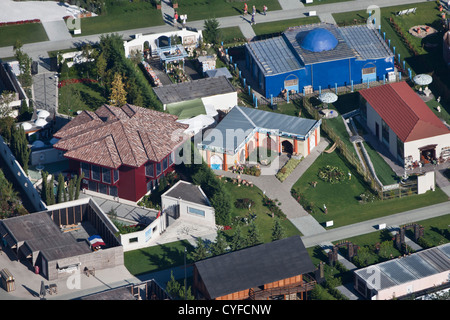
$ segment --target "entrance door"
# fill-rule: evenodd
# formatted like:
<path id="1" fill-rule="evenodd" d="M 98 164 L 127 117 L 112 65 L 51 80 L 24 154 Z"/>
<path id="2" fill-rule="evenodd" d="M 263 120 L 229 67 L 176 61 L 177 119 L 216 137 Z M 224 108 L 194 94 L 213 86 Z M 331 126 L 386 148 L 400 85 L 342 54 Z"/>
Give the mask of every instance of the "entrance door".
<path id="1" fill-rule="evenodd" d="M 379 124 L 377 123 L 375 123 L 375 134 L 378 140 L 380 140 L 379 131 L 380 131 L 379 128 Z"/>
<path id="2" fill-rule="evenodd" d="M 221 170 L 222 168 L 222 160 L 218 155 L 214 155 L 210 157 L 211 168 L 214 170 Z"/>
<path id="3" fill-rule="evenodd" d="M 291 142 L 287 140 L 284 140 L 282 143 L 282 152 L 285 153 L 292 154 L 293 152 L 293 146 Z"/>

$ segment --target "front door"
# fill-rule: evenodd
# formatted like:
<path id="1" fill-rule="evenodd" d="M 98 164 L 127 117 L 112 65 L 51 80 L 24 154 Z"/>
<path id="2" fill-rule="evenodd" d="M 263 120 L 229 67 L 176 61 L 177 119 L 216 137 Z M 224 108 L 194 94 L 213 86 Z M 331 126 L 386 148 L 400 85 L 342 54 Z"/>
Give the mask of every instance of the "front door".
<path id="1" fill-rule="evenodd" d="M 375 123 L 375 134 L 378 140 L 380 140 L 379 131 L 379 124 L 377 123 Z"/>

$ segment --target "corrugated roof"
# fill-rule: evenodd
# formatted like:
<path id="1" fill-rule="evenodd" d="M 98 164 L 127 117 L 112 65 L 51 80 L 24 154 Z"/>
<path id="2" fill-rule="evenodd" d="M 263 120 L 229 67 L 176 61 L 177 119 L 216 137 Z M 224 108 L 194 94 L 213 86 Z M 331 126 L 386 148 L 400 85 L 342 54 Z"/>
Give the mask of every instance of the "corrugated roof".
<path id="1" fill-rule="evenodd" d="M 228 79 L 224 76 L 210 78 L 209 77 L 196 80 L 158 87 L 153 88 L 156 95 L 163 104 L 193 100 L 194 99 L 207 97 L 234 92 L 236 92 L 236 90 Z"/>
<path id="2" fill-rule="evenodd" d="M 360 278 L 366 280 L 368 285 L 377 290 L 387 289 L 387 288 L 421 279 L 432 275 L 448 271 L 450 270 L 450 243 L 424 250 L 399 259 L 391 260 L 354 271 Z"/>
<path id="3" fill-rule="evenodd" d="M 446 127 L 415 92 L 409 86 L 406 82 L 403 81 L 362 90 L 359 92 L 362 96 L 394 132 L 402 142 L 407 142 L 450 133 Z"/>
<path id="4" fill-rule="evenodd" d="M 313 272 L 316 268 L 313 264 L 299 235 L 259 245 L 210 258 L 196 262 L 195 265 L 206 288 L 209 294 L 212 299 L 232 293 L 260 286 L 265 284 L 303 274 Z"/>
<path id="5" fill-rule="evenodd" d="M 274 75 L 304 68 L 292 52 L 288 45 L 286 43 L 284 37 L 275 37 L 269 39 L 246 43 L 248 50 L 260 66 L 261 70 L 263 70 L 265 75 Z"/>
<path id="6" fill-rule="evenodd" d="M 234 152 L 243 142 L 243 141 L 257 130 L 263 130 L 272 131 L 281 134 L 303 137 L 307 136 L 311 130 L 317 125 L 318 121 L 310 119 L 303 118 L 245 107 L 235 106 L 231 110 L 226 116 L 211 132 L 207 133 L 201 144 L 211 147 L 222 148 Z"/>
<path id="7" fill-rule="evenodd" d="M 355 26 L 341 27 L 337 29 L 349 46 L 357 51 L 361 58 L 366 59 L 376 59 L 385 58 L 393 56 L 393 54 L 387 45 L 383 40 L 376 30 L 370 28 L 366 25 L 359 25 Z"/>
<path id="8" fill-rule="evenodd" d="M 66 151 L 65 157 L 116 169 L 122 164 L 137 168 L 149 161 L 159 162 L 170 153 L 185 139 L 183 132 L 189 126 L 177 122 L 177 117 L 169 114 L 128 104 L 120 108 L 104 105 L 95 112 L 84 111 L 53 135 L 60 139 L 53 147 Z"/>

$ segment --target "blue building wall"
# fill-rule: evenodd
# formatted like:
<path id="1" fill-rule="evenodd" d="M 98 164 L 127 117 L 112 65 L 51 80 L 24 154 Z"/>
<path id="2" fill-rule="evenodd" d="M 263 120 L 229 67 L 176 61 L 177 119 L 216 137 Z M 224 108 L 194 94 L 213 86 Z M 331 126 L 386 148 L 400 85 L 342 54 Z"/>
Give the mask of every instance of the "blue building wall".
<path id="1" fill-rule="evenodd" d="M 357 60 L 356 57 L 307 65 L 303 69 L 295 70 L 280 74 L 274 75 L 265 75 L 247 51 L 246 56 L 247 67 L 254 81 L 258 81 L 258 86 L 262 91 L 266 98 L 270 98 L 271 94 L 276 98 L 285 87 L 284 80 L 298 77 L 298 92 L 302 92 L 304 87 L 312 85 L 314 90 L 333 88 L 337 85 L 338 87 L 342 86 L 351 85 L 352 79 L 354 84 L 359 84 L 363 82 L 363 77 L 362 70 L 365 68 L 376 67 L 376 72 L 374 75 L 366 76 L 365 83 L 368 77 L 370 81 L 383 80 L 383 76 L 387 77 L 388 72 L 394 71 L 394 61 L 393 57 L 377 59 Z M 289 90 L 294 88 L 287 88 Z"/>

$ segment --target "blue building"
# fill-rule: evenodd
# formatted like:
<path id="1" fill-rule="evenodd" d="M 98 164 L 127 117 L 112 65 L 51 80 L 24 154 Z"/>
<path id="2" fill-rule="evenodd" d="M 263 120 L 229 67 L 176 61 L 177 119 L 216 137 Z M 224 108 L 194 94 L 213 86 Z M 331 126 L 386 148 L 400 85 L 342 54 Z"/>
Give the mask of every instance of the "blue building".
<path id="1" fill-rule="evenodd" d="M 387 79 L 388 73 L 394 71 L 394 55 L 384 41 L 377 30 L 372 29 L 365 25 L 342 27 L 326 23 L 319 23 L 289 28 L 279 37 L 252 42 L 246 44 L 246 65 L 262 93 L 268 98 L 272 95 L 277 96 L 284 90 L 299 92 L 306 90 L 317 90 L 334 87 L 373 81 Z"/>

